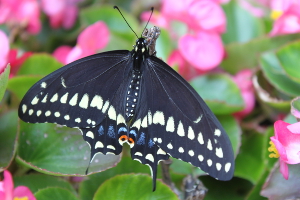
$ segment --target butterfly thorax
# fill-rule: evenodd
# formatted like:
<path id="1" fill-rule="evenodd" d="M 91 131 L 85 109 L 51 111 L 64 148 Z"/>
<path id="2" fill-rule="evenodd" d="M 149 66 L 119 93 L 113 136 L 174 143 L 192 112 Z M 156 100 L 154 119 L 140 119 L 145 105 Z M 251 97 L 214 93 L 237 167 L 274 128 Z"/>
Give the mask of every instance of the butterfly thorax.
<path id="1" fill-rule="evenodd" d="M 138 102 L 140 91 L 140 85 L 142 73 L 141 74 L 141 69 L 142 63 L 149 54 L 149 52 L 146 41 L 144 38 L 139 38 L 137 40 L 133 50 L 132 49 L 133 65 L 131 75 L 131 80 L 128 86 L 125 104 L 126 122 L 130 121 L 135 113 L 136 109 L 136 106 Z"/>
<path id="2" fill-rule="evenodd" d="M 132 50 L 133 64 L 133 70 L 139 71 L 141 67 L 142 63 L 149 54 L 149 49 L 148 49 L 146 40 L 144 38 L 141 38 L 137 39 L 135 46 L 134 44 L 134 49 Z"/>

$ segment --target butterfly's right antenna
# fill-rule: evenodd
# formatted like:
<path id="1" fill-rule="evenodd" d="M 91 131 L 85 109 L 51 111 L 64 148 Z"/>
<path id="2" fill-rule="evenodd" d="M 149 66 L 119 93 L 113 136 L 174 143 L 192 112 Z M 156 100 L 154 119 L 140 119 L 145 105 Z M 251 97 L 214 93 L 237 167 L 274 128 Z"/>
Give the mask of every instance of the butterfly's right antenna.
<path id="1" fill-rule="evenodd" d="M 154 8 L 152 6 L 151 9 L 151 13 L 149 18 L 145 26 L 143 32 L 142 30 L 142 34 L 143 34 L 152 16 Z"/>
<path id="2" fill-rule="evenodd" d="M 137 38 L 139 38 L 135 32 L 131 27 L 123 15 L 120 10 L 117 6 L 114 6 L 114 9 L 117 9 L 127 24 L 134 33 L 135 34 Z"/>

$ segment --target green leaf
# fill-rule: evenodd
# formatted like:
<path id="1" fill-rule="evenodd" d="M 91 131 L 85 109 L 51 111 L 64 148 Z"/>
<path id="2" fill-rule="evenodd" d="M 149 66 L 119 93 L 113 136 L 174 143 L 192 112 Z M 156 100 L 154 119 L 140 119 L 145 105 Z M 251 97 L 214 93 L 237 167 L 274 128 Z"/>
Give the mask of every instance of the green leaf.
<path id="1" fill-rule="evenodd" d="M 242 145 L 240 149 L 240 152 L 237 157 L 235 161 L 236 165 L 235 172 L 235 176 L 237 176 L 248 180 L 252 182 L 252 183 L 256 183 L 259 179 L 262 174 L 263 174 L 265 166 L 263 160 L 264 162 L 264 155 L 261 153 L 264 151 L 265 145 L 266 135 L 254 132 L 250 132 L 252 133 L 244 133 L 242 136 Z"/>
<path id="2" fill-rule="evenodd" d="M 79 190 L 79 192 L 81 199 L 88 200 L 92 200 L 93 197 L 99 186 L 105 181 L 115 176 L 115 175 L 127 173 L 146 173 L 150 174 L 150 172 L 149 167 L 131 159 L 130 157 L 124 156 L 123 157 L 119 164 L 117 166 L 109 169 L 105 171 L 91 175 L 88 176 L 88 179 L 80 183 Z M 158 171 L 158 177 L 160 177 L 161 171 L 159 166 Z M 151 184 L 148 186 L 150 187 L 153 185 Z"/>
<path id="3" fill-rule="evenodd" d="M 291 114 L 296 118 L 300 119 L 300 97 L 297 97 L 291 101 Z"/>
<path id="4" fill-rule="evenodd" d="M 292 80 L 297 82 L 300 83 L 300 70 L 299 72 L 300 66 L 300 58 L 299 54 L 300 50 L 300 41 L 298 41 L 287 45 L 279 49 L 276 53 L 276 55 L 282 67 L 286 73 Z"/>
<path id="5" fill-rule="evenodd" d="M 268 176 L 274 165 L 278 159 L 270 158 L 269 156 L 270 152 L 268 150 L 271 135 L 272 136 L 274 136 L 274 131 L 273 127 L 269 127 L 264 134 L 267 136 L 265 137 L 264 138 L 264 144 L 262 153 L 264 161 L 263 163 L 265 164 L 264 171 L 254 186 L 254 187 L 245 199 L 252 200 L 265 200 L 266 198 L 261 196 L 260 193 L 261 190 Z"/>
<path id="6" fill-rule="evenodd" d="M 0 103 L 2 99 L 6 90 L 7 84 L 8 84 L 8 80 L 10 72 L 10 65 L 8 64 L 4 71 L 5 72 L 0 73 Z"/>
<path id="7" fill-rule="evenodd" d="M 48 188 L 42 189 L 37 192 L 34 194 L 37 199 L 40 200 L 55 200 L 53 199 L 62 200 L 78 200 L 78 198 L 73 194 L 69 191 L 65 189 L 56 187 L 50 187 Z"/>
<path id="8" fill-rule="evenodd" d="M 18 75 L 43 75 L 43 76 L 47 75 L 63 66 L 62 65 L 62 64 L 55 59 L 55 58 L 48 54 L 42 53 L 37 53 L 39 54 L 34 54 L 27 59 L 26 60 L 22 65 L 18 72 Z"/>
<path id="9" fill-rule="evenodd" d="M 57 177 L 40 174 L 29 174 L 31 175 L 17 176 L 13 177 L 15 187 L 23 185 L 26 186 L 34 193 L 42 189 L 50 187 L 56 187 L 63 188 L 73 193 L 73 194 L 77 194 L 75 190 L 69 182 L 60 178 Z"/>
<path id="10" fill-rule="evenodd" d="M 111 32 L 117 36 L 120 36 L 124 38 L 129 41 L 133 41 L 136 37 L 132 31 L 130 29 L 120 14 L 116 9 L 114 9 L 112 5 L 104 5 L 99 6 L 94 6 L 86 8 L 81 10 L 79 16 L 83 24 L 90 25 L 100 20 L 105 22 Z M 134 31 L 137 32 L 138 30 L 138 23 L 136 19 L 131 15 L 125 11 L 121 10 L 124 16 Z"/>
<path id="11" fill-rule="evenodd" d="M 234 74 L 243 69 L 254 68 L 258 67 L 258 56 L 264 52 L 276 49 L 285 44 L 294 40 L 299 40 L 300 34 L 286 34 L 288 35 L 274 36 L 276 37 L 265 36 L 258 38 L 252 40 L 246 43 L 232 43 L 225 46 L 226 51 L 227 55 L 221 64 L 221 67 L 225 69 L 228 72 Z"/>
<path id="12" fill-rule="evenodd" d="M 290 98 L 277 91 L 264 77 L 262 73 L 262 71 L 257 71 L 252 80 L 253 80 L 253 85 L 259 100 L 262 101 L 261 106 L 266 114 L 267 113 L 270 116 L 275 116 L 283 112 L 288 112 L 290 109 Z"/>
<path id="13" fill-rule="evenodd" d="M 226 32 L 222 35 L 222 39 L 225 44 L 231 43 L 234 42 L 246 42 L 259 36 L 263 34 L 264 33 L 264 29 L 263 22 L 262 20 L 252 15 L 246 10 L 242 8 L 238 2 L 233 0 L 228 3 L 223 5 L 223 10 L 225 11 L 227 23 Z"/>
<path id="14" fill-rule="evenodd" d="M 171 163 L 170 167 L 174 173 L 184 174 L 186 175 L 190 174 L 199 175 L 205 175 L 206 173 L 200 169 L 196 167 L 195 167 L 191 164 L 178 159 L 172 158 L 172 165 Z"/>
<path id="15" fill-rule="evenodd" d="M 6 113 L 5 114 L 4 112 L 0 118 L 0 167 L 1 171 L 4 169 L 8 168 L 14 157 L 16 151 L 18 134 L 18 118 L 17 111 L 11 111 Z"/>
<path id="16" fill-rule="evenodd" d="M 16 95 L 19 100 L 21 100 L 29 89 L 32 86 L 44 76 L 37 75 L 35 76 L 16 76 L 10 79 L 9 80 L 7 89 Z"/>
<path id="17" fill-rule="evenodd" d="M 276 56 L 273 52 L 267 52 L 269 53 L 264 53 L 260 58 L 260 64 L 262 68 L 262 70 L 265 76 L 272 85 L 281 92 L 291 96 L 296 96 L 300 95 L 300 83 L 298 83 L 290 79 L 286 74 L 282 68 L 279 61 Z"/>
<path id="18" fill-rule="evenodd" d="M 244 102 L 239 89 L 237 86 L 229 76 L 224 74 L 210 74 L 198 77 L 192 80 L 190 83 L 204 100 L 210 108 L 215 114 L 231 114 L 238 111 L 242 110 L 244 106 Z"/>
<path id="19" fill-rule="evenodd" d="M 239 149 L 241 145 L 241 134 L 242 132 L 240 126 L 238 122 L 233 116 L 229 115 L 225 115 L 223 116 L 217 116 L 219 120 L 226 132 L 231 142 L 235 156 L 236 155 L 239 153 Z"/>
<path id="20" fill-rule="evenodd" d="M 81 176 L 85 174 L 90 158 L 90 149 L 87 143 L 82 138 L 81 134 L 77 129 L 73 129 L 52 124 L 30 124 L 22 122 L 20 124 L 20 129 L 21 135 L 18 150 L 18 161 L 27 166 L 41 172 L 54 175 L 64 175 Z M 90 173 L 98 172 L 114 166 L 118 161 L 119 163 L 120 156 L 98 154 L 94 159 L 89 168 Z"/>
<path id="21" fill-rule="evenodd" d="M 121 49 L 127 50 L 125 49 L 129 50 L 131 48 L 132 48 L 133 43 L 130 39 L 130 41 L 123 37 L 115 34 L 113 33 L 111 33 L 109 37 L 110 37 L 110 41 L 106 47 L 99 52 L 103 52 L 115 50 L 123 50 Z"/>
<path id="22" fill-rule="evenodd" d="M 126 199 L 135 200 L 141 200 L 139 199 L 148 200 L 163 200 L 167 199 L 170 200 L 174 199 L 179 200 L 175 193 L 172 192 L 171 189 L 160 181 L 157 181 L 156 190 L 155 192 L 152 192 L 152 178 L 147 175 L 141 175 L 143 174 L 135 175 L 130 174 L 128 175 L 119 175 L 112 178 L 103 183 L 99 188 L 95 194 L 94 200 L 100 200 L 104 199 L 107 200 L 128 200 Z"/>
<path id="23" fill-rule="evenodd" d="M 174 48 L 172 45 L 172 41 L 170 37 L 170 35 L 168 31 L 164 29 L 161 29 L 161 33 L 156 42 L 155 48 L 157 52 L 156 56 L 159 58 L 160 58 L 165 62 L 167 62 L 167 60 L 171 52 Z"/>

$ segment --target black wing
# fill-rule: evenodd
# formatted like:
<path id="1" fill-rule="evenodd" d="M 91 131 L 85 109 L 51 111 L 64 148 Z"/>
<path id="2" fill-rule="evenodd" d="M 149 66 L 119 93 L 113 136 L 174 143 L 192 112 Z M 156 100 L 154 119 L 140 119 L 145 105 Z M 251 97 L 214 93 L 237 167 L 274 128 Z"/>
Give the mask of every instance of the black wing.
<path id="1" fill-rule="evenodd" d="M 19 107 L 19 116 L 23 121 L 33 123 L 46 123 L 44 122 L 55 123 L 71 127 L 76 127 L 80 129 L 83 135 L 84 140 L 90 145 L 91 151 L 91 155 L 90 160 L 92 160 L 97 153 L 109 154 L 113 154 L 117 155 L 121 153 L 123 141 L 119 141 L 120 136 L 127 135 L 127 126 L 124 118 L 125 114 L 124 104 L 127 88 L 131 77 L 132 59 L 129 51 L 112 51 L 93 55 L 80 59 L 61 68 L 45 77 L 35 84 L 26 94 L 22 100 Z"/>
<path id="2" fill-rule="evenodd" d="M 123 100 L 121 95 L 116 92 L 121 92 L 120 87 L 128 78 L 131 66 L 131 59 L 129 51 L 112 51 L 110 52 L 101 53 L 86 57 L 71 63 L 46 76 L 31 87 L 22 100 L 19 107 L 19 116 L 23 121 L 31 123 L 46 123 L 44 122 L 55 123 L 70 127 L 87 128 L 94 127 L 104 120 L 111 106 L 115 109 L 118 107 L 119 102 Z M 123 115 L 124 117 L 124 111 L 117 110 Z M 113 99 L 116 103 L 112 106 Z M 113 98 L 117 96 L 119 97 L 115 100 Z"/>
<path id="3" fill-rule="evenodd" d="M 134 123 L 139 124 L 140 129 L 139 136 L 143 129 L 147 129 L 148 136 L 155 143 L 157 152 L 153 153 L 153 165 L 156 172 L 156 166 L 159 159 L 163 154 L 157 154 L 164 152 L 173 157 L 190 163 L 200 168 L 211 176 L 220 180 L 231 180 L 234 170 L 234 156 L 230 140 L 223 128 L 215 116 L 195 90 L 178 74 L 170 67 L 158 58 L 152 56 L 146 59 L 142 67 L 143 73 L 147 76 L 143 76 L 141 89 L 146 90 L 141 93 L 141 98 L 147 101 L 140 101 L 138 113 Z M 143 160 L 147 160 L 145 154 Z"/>

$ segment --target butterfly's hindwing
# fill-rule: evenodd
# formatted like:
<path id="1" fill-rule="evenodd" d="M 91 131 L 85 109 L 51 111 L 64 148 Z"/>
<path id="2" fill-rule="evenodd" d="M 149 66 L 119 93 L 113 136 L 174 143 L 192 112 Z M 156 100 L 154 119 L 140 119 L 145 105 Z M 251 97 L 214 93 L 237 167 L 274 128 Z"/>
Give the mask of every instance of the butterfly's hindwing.
<path id="1" fill-rule="evenodd" d="M 69 64 L 42 79 L 31 88 L 24 97 L 20 104 L 19 111 L 19 116 L 23 121 L 33 123 L 45 123 L 45 122 L 61 124 L 70 127 L 80 127 L 78 128 L 94 127 L 100 123 L 105 117 L 113 99 L 120 87 L 124 85 L 124 81 L 130 70 L 130 55 L 129 51 L 113 51 L 90 56 Z"/>
<path id="2" fill-rule="evenodd" d="M 117 121 L 117 115 L 115 115 L 116 117 L 112 119 L 111 117 L 107 117 L 98 125 L 92 128 L 81 128 L 81 131 L 83 135 L 84 140 L 88 143 L 91 149 L 91 155 L 90 160 L 92 161 L 94 157 L 97 153 L 101 153 L 105 155 L 108 154 L 112 154 L 117 155 L 121 153 L 122 151 L 122 146 L 125 141 L 120 141 L 120 138 L 124 138 L 121 136 L 125 136 L 126 139 L 127 137 L 127 127 L 124 120 L 122 118 L 120 122 L 121 113 L 120 115 L 119 113 L 119 121 Z"/>
<path id="3" fill-rule="evenodd" d="M 174 158 L 178 158 L 184 161 L 189 162 L 195 166 L 199 167 L 210 175 L 220 180 L 228 180 L 232 178 L 234 167 L 234 162 L 233 151 L 228 137 L 224 130 L 219 122 L 201 98 L 191 86 L 171 68 L 163 62 L 155 57 L 151 57 L 145 61 L 144 71 L 147 75 L 142 83 L 142 87 L 147 91 L 143 94 L 147 96 L 147 105 L 152 117 L 152 123 L 148 125 L 148 131 L 155 144 Z M 143 116 L 149 115 L 144 111 Z"/>
<path id="4" fill-rule="evenodd" d="M 147 165 L 150 167 L 151 175 L 153 179 L 153 190 L 155 190 L 156 186 L 156 181 L 157 169 L 158 165 L 161 160 L 167 160 L 170 156 L 158 146 L 155 144 L 148 131 L 148 117 L 147 115 L 143 118 L 135 119 L 133 120 L 134 122 L 130 128 L 129 135 L 129 137 L 133 139 L 134 143 L 131 147 L 131 156 L 133 160 L 136 160 L 143 164 Z"/>

